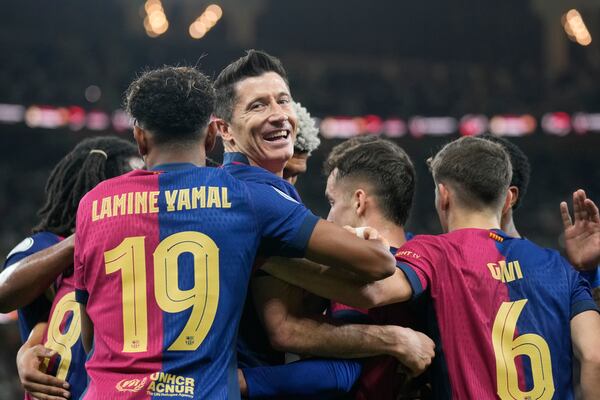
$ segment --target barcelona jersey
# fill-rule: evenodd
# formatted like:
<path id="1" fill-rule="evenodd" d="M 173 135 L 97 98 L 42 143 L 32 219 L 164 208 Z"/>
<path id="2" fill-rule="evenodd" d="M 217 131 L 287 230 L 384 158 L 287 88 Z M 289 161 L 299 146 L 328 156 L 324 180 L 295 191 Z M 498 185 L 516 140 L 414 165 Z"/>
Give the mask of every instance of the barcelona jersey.
<path id="1" fill-rule="evenodd" d="M 267 334 L 257 314 L 252 293 L 248 292 L 241 318 L 237 344 L 238 358 L 238 365 L 242 368 L 284 364 L 285 360 L 285 354 L 272 348 Z M 302 202 L 294 186 L 280 177 L 260 167 L 249 165 L 249 160 L 244 154 L 237 152 L 225 152 L 222 168 L 239 180 L 267 184 L 276 188 L 296 201 Z M 264 258 L 267 254 L 277 254 L 277 241 L 265 240 L 261 244 L 258 253 L 259 258 Z M 265 271 L 257 270 L 255 276 L 268 275 Z M 260 266 L 260 261 L 256 262 L 255 268 Z"/>
<path id="2" fill-rule="evenodd" d="M 196 167 L 190 164 L 164 164 L 151 171 L 136 171 L 102 182 L 82 199 L 78 209 L 75 262 L 75 273 L 78 301 L 86 304 L 86 310 L 94 325 L 94 344 L 86 366 L 90 381 L 83 399 L 127 398 L 138 399 L 232 399 L 239 398 L 235 345 L 238 324 L 253 264 L 260 242 L 267 239 L 278 240 L 290 254 L 302 254 L 318 219 L 303 206 L 271 186 L 239 181 L 222 169 Z"/>
<path id="3" fill-rule="evenodd" d="M 42 368 L 47 373 L 68 382 L 70 386 L 71 398 L 78 399 L 83 392 L 87 384 L 87 375 L 84 367 L 86 356 L 81 340 L 81 322 L 79 305 L 76 301 L 75 294 L 74 278 L 72 274 L 67 276 L 63 275 L 56 281 L 57 291 L 52 306 L 43 342 L 45 347 L 56 351 L 56 356 L 44 361 Z"/>
<path id="4" fill-rule="evenodd" d="M 573 399 L 570 321 L 575 315 L 588 310 L 596 310 L 588 285 L 556 251 L 541 248 L 526 239 L 513 238 L 498 230 L 461 229 L 443 235 L 435 236 L 424 235 L 415 237 L 399 249 L 396 256 L 416 295 L 428 290 L 431 297 L 435 316 L 434 340 L 439 344 L 433 366 L 433 389 L 435 398 L 473 399 Z"/>

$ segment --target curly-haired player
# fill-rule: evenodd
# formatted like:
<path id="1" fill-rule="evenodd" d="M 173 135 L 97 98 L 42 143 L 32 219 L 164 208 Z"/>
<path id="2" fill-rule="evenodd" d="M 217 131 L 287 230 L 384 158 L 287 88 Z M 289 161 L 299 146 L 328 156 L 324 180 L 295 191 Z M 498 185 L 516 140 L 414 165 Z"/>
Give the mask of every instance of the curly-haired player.
<path id="1" fill-rule="evenodd" d="M 79 397 L 86 385 L 86 376 L 83 367 L 85 356 L 79 338 L 80 329 L 78 308 L 75 303 L 72 270 L 73 250 L 73 232 L 75 228 L 75 217 L 78 203 L 85 194 L 103 180 L 120 175 L 142 164 L 132 143 L 116 137 L 96 137 L 82 141 L 58 163 L 51 173 L 46 185 L 46 202 L 39 211 L 40 221 L 33 230 L 34 234 L 19 244 L 9 255 L 5 263 L 5 269 L 0 276 L 0 302 L 3 311 L 19 308 L 19 326 L 24 344 L 19 353 L 17 364 L 22 383 L 29 399 L 31 395 L 44 398 L 48 395 L 64 395 L 65 380 L 73 395 Z M 45 374 L 38 370 L 44 357 L 58 355 L 42 366 Z M 67 321 L 62 320 L 72 312 Z"/>
<path id="2" fill-rule="evenodd" d="M 295 184 L 299 175 L 305 173 L 307 168 L 307 161 L 312 151 L 316 150 L 320 144 L 320 140 L 318 136 L 319 130 L 314 120 L 311 116 L 307 109 L 297 102 L 292 102 L 292 107 L 297 117 L 297 131 L 293 154 L 286 164 L 283 171 L 283 178 L 287 180 L 292 184 Z"/>

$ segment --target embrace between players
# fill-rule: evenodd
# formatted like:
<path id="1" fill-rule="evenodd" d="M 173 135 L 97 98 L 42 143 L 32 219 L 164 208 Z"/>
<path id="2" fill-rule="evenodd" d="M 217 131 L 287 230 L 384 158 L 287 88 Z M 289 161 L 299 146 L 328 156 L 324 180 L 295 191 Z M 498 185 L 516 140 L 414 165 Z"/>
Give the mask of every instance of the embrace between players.
<path id="1" fill-rule="evenodd" d="M 305 208 L 291 182 L 306 168 L 306 159 L 319 140 L 295 138 L 299 127 L 316 133 L 310 122 L 297 123 L 306 112 L 293 103 L 285 71 L 278 60 L 262 52 L 253 51 L 226 67 L 213 83 L 195 68 L 167 67 L 142 74 L 126 91 L 126 106 L 133 119 L 136 147 L 116 138 L 99 138 L 82 141 L 54 170 L 47 184 L 48 198 L 35 233 L 10 252 L 0 279 L 1 311 L 19 308 L 19 322 L 24 342 L 16 362 L 27 396 L 43 399 L 79 398 L 88 399 L 204 398 L 213 399 L 254 398 L 342 398 L 373 399 L 420 398 L 492 399 L 496 398 L 569 399 L 578 387 L 585 399 L 600 395 L 600 319 L 587 282 L 555 251 L 540 248 L 518 235 L 511 214 L 526 191 L 529 172 L 526 158 L 509 143 L 493 138 L 463 138 L 447 144 L 428 162 L 436 185 L 436 208 L 445 234 L 408 237 L 404 230 L 414 192 L 415 172 L 408 155 L 395 144 L 378 138 L 354 138 L 335 147 L 326 162 L 327 196 L 332 206 L 326 222 Z M 597 286 L 596 267 L 600 260 L 600 217 L 594 203 L 580 190 L 573 195 L 574 223 L 565 204 L 561 205 L 569 260 Z M 221 168 L 204 167 L 218 134 L 226 151 Z M 314 356 L 285 364 L 284 352 Z M 574 355 L 580 366 L 580 382 L 573 382 Z M 143 158 L 146 168 L 134 170 L 137 151 Z"/>

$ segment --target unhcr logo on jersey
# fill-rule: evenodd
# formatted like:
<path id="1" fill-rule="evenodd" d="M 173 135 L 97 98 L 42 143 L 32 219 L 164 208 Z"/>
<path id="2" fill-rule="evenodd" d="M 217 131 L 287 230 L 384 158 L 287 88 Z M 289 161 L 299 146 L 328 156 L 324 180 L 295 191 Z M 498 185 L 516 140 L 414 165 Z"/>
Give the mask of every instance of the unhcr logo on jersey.
<path id="1" fill-rule="evenodd" d="M 156 372 L 150 375 L 150 382 L 147 389 L 147 394 L 154 396 L 167 396 L 171 397 L 176 396 L 190 398 L 194 398 L 195 382 L 193 378 L 187 377 L 161 372 Z"/>

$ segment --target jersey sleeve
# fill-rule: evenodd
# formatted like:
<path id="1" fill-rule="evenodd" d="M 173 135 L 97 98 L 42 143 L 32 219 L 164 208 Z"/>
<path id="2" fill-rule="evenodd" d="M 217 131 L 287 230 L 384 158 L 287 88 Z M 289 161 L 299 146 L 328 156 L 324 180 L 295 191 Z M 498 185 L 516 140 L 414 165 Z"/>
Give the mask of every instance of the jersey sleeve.
<path id="1" fill-rule="evenodd" d="M 563 259 L 563 263 L 566 264 L 565 267 L 571 276 L 571 310 L 570 317 L 571 319 L 582 312 L 592 310 L 600 311 L 592 298 L 590 286 L 589 282 L 578 273 L 574 271 L 572 267 Z"/>
<path id="2" fill-rule="evenodd" d="M 251 191 L 250 195 L 256 215 L 257 222 L 263 238 L 270 246 L 261 246 L 259 253 L 263 256 L 270 256 L 277 255 L 287 257 L 303 257 L 311 235 L 319 218 L 310 212 L 306 207 L 290 196 L 274 186 L 259 184 L 247 183 Z"/>
<path id="3" fill-rule="evenodd" d="M 310 360 L 304 360 L 288 364 L 277 366 L 249 368 L 243 369 L 248 389 L 248 398 L 304 396 L 323 398 L 331 397 L 320 397 L 328 395 L 334 397 L 334 395 L 349 392 L 359 377 L 363 366 L 359 361 L 349 360 L 314 359 Z"/>
<path id="4" fill-rule="evenodd" d="M 23 340 L 26 340 L 30 332 L 37 323 L 48 320 L 52 304 L 52 299 L 54 291 L 49 287 L 45 294 L 36 298 L 32 302 L 18 310 L 20 331 Z M 8 268 L 22 260 L 59 242 L 60 238 L 54 234 L 46 233 L 39 233 L 25 239 L 14 248 L 9 254 L 4 265 L 4 269 Z"/>
<path id="5" fill-rule="evenodd" d="M 415 299 L 429 287 L 434 279 L 435 271 L 435 266 L 441 265 L 441 261 L 443 260 L 441 248 L 435 237 L 426 235 L 416 236 L 411 240 L 405 243 L 395 254 L 397 267 L 403 271 L 406 276 L 413 291 L 412 298 Z"/>
<path id="6" fill-rule="evenodd" d="M 600 266 L 595 269 L 590 271 L 586 271 L 580 272 L 581 276 L 588 281 L 592 289 L 599 287 L 600 287 Z"/>

